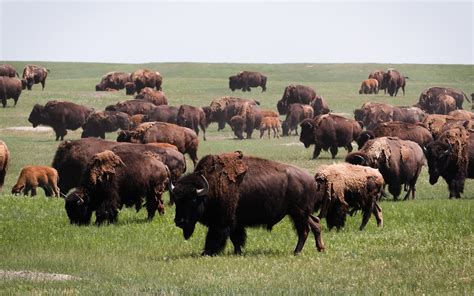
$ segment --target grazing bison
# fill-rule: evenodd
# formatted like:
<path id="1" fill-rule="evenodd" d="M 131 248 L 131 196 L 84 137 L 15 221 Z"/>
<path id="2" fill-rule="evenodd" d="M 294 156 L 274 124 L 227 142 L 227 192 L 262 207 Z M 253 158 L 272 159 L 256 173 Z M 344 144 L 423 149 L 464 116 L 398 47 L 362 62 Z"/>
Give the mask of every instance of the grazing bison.
<path id="1" fill-rule="evenodd" d="M 328 114 L 330 111 L 329 107 L 324 98 L 318 95 L 316 95 L 316 96 L 310 105 L 313 108 L 314 112 L 314 116 L 316 116 L 324 114 Z"/>
<path id="2" fill-rule="evenodd" d="M 321 205 L 320 218 L 326 218 L 329 230 L 335 226 L 338 230 L 344 226 L 347 214 L 352 214 L 358 210 L 362 210 L 363 216 L 362 222 L 359 229 L 363 230 L 373 212 L 379 227 L 383 226 L 382 208 L 377 203 L 380 198 L 383 190 L 384 180 L 380 172 L 376 169 L 343 163 L 330 165 L 323 165 L 318 168 L 314 177 L 317 184 L 317 191 Z"/>
<path id="3" fill-rule="evenodd" d="M 92 113 L 87 119 L 82 127 L 83 131 L 80 138 L 95 137 L 99 137 L 105 140 L 105 133 L 117 131 L 118 129 L 127 130 L 131 127 L 130 116 L 124 112 L 110 111 L 102 111 L 100 112 Z"/>
<path id="4" fill-rule="evenodd" d="M 188 105 L 181 105 L 178 110 L 177 121 L 177 125 L 189 128 L 195 131 L 198 136 L 201 128 L 203 135 L 203 140 L 206 141 L 205 133 L 207 124 L 206 123 L 206 116 L 202 108 Z"/>
<path id="5" fill-rule="evenodd" d="M 162 156 L 162 162 L 168 166 L 172 174 L 172 178 L 175 179 L 181 175 L 186 169 L 186 165 L 184 161 L 184 156 L 174 148 L 165 147 L 155 144 L 142 144 L 120 143 L 93 138 L 78 139 L 80 140 L 66 141 L 62 142 L 57 148 L 52 165 L 58 171 L 59 177 L 59 187 L 62 193 L 66 194 L 71 189 L 80 185 L 84 171 L 88 162 L 94 154 L 108 150 L 124 150 L 141 152 L 148 151 L 158 154 Z"/>
<path id="6" fill-rule="evenodd" d="M 0 76 L 15 77 L 19 77 L 19 76 L 16 70 L 13 66 L 5 64 L 1 64 L 3 65 L 0 65 Z"/>
<path id="7" fill-rule="evenodd" d="M 449 193 L 449 198 L 460 198 L 463 191 L 466 178 L 474 178 L 474 133 L 466 131 L 462 126 L 444 131 L 437 140 L 427 145 L 424 149 L 425 154 L 428 161 L 429 173 L 430 176 L 429 181 L 432 185 L 436 184 L 440 176 L 443 177 L 448 185 Z"/>
<path id="8" fill-rule="evenodd" d="M 251 91 L 250 87 L 262 87 L 262 92 L 266 92 L 266 87 L 267 77 L 262 74 L 258 72 L 243 71 L 235 76 L 229 76 L 229 88 L 233 91 L 236 89 L 242 89 L 243 92 L 247 91 Z"/>
<path id="9" fill-rule="evenodd" d="M 413 200 L 415 198 L 416 186 L 417 180 L 423 166 L 426 165 L 426 160 L 420 146 L 416 143 L 412 141 L 402 140 L 396 137 L 381 137 L 369 141 L 357 152 L 348 154 L 345 161 L 354 164 L 369 166 L 374 168 L 378 168 L 383 176 L 385 181 L 388 185 L 389 191 L 393 196 L 396 201 L 400 194 L 402 184 L 407 192 L 404 198 L 406 200 L 411 192 Z"/>
<path id="10" fill-rule="evenodd" d="M 33 89 L 32 88 L 33 84 L 36 84 L 41 83 L 42 85 L 42 90 L 44 90 L 46 79 L 49 72 L 49 69 L 39 67 L 35 65 L 28 65 L 24 67 L 22 78 L 26 81 L 26 85 L 24 86 L 29 90 Z"/>
<path id="11" fill-rule="evenodd" d="M 167 105 L 162 105 L 154 108 L 146 113 L 145 114 L 142 119 L 142 122 L 151 122 L 156 121 L 177 124 L 178 112 L 178 107 L 171 106 Z"/>
<path id="12" fill-rule="evenodd" d="M 436 103 L 432 103 L 437 101 L 439 96 L 446 95 L 450 96 L 455 99 L 456 103 L 456 109 L 462 109 L 462 105 L 465 98 L 469 103 L 470 101 L 467 96 L 463 91 L 459 89 L 440 87 L 432 87 L 423 91 L 420 95 L 419 100 L 417 105 L 421 108 L 428 113 L 436 113 L 432 110 L 433 106 L 436 106 Z"/>
<path id="13" fill-rule="evenodd" d="M 226 122 L 230 124 L 230 119 L 237 114 L 235 110 L 241 109 L 241 107 L 244 103 L 248 103 L 254 105 L 261 105 L 258 101 L 250 99 L 243 99 L 229 96 L 226 96 L 213 100 L 210 104 L 209 108 L 203 108 L 206 115 L 206 121 L 208 125 L 212 122 L 218 122 L 218 131 L 224 129 Z"/>
<path id="14" fill-rule="evenodd" d="M 279 138 L 279 136 L 281 125 L 279 118 L 275 117 L 263 117 L 262 120 L 260 127 L 260 138 L 262 138 L 266 130 L 267 132 L 268 130 L 268 137 L 270 140 L 270 130 L 274 130 L 273 131 L 274 138 Z"/>
<path id="15" fill-rule="evenodd" d="M 310 105 L 306 105 L 297 103 L 294 103 L 288 106 L 288 112 L 286 117 L 282 124 L 282 132 L 283 136 L 289 136 L 293 130 L 296 136 L 298 133 L 297 128 L 299 123 L 303 121 L 304 119 L 313 118 L 314 113 L 313 109 Z"/>
<path id="16" fill-rule="evenodd" d="M 127 82 L 130 82 L 130 73 L 120 72 L 109 72 L 102 77 L 100 83 L 96 85 L 96 91 L 118 90 L 124 89 Z"/>
<path id="17" fill-rule="evenodd" d="M 338 147 L 345 147 L 350 153 L 352 150 L 352 141 L 357 139 L 362 130 L 361 126 L 357 121 L 333 114 L 327 114 L 318 116 L 313 119 L 305 119 L 300 123 L 301 129 L 300 140 L 306 148 L 313 144 L 315 145 L 313 155 L 313 159 L 316 159 L 323 148 L 326 152 L 329 149 L 334 159 L 338 151 Z"/>
<path id="18" fill-rule="evenodd" d="M 2 189 L 4 182 L 9 163 L 10 154 L 7 146 L 4 142 L 0 140 L 0 189 Z"/>
<path id="19" fill-rule="evenodd" d="M 48 196 L 54 195 L 55 197 L 59 197 L 60 191 L 57 185 L 58 181 L 58 172 L 53 168 L 46 166 L 26 166 L 21 169 L 20 175 L 16 183 L 13 187 L 11 193 L 14 194 L 18 194 L 22 191 L 25 196 L 31 192 L 31 196 L 36 196 L 37 192 L 37 187 L 41 187 L 45 191 L 45 195 Z"/>
<path id="20" fill-rule="evenodd" d="M 162 90 L 162 83 L 163 79 L 160 73 L 151 70 L 145 69 L 141 69 L 131 73 L 130 78 L 130 82 L 125 85 L 127 95 L 133 95 L 135 92 L 140 93 L 143 88 L 148 87 L 152 88 L 156 88 L 156 90 Z"/>
<path id="21" fill-rule="evenodd" d="M 385 87 L 383 88 L 382 86 L 383 78 L 385 74 L 385 71 L 381 70 L 378 70 L 371 72 L 368 77 L 368 79 L 375 79 L 377 80 L 379 89 L 384 89 L 385 94 L 386 93 L 386 89 Z"/>
<path id="22" fill-rule="evenodd" d="M 392 69 L 390 69 L 384 74 L 382 82 L 382 88 L 386 88 L 390 96 L 396 96 L 400 87 L 401 89 L 402 87 L 403 95 L 405 95 L 405 89 L 406 83 L 405 79 L 409 77 L 407 77 L 403 76 L 399 71 Z"/>
<path id="23" fill-rule="evenodd" d="M 151 102 L 157 106 L 164 105 L 168 105 L 168 101 L 166 95 L 165 97 L 165 93 L 161 91 L 157 91 L 152 88 L 148 87 L 146 87 L 142 89 L 138 95 L 136 95 L 135 99 L 139 99 Z"/>
<path id="24" fill-rule="evenodd" d="M 282 115 L 287 114 L 289 105 L 296 103 L 304 104 L 309 105 L 316 97 L 316 92 L 311 87 L 300 85 L 295 85 L 291 84 L 285 88 L 282 98 L 278 101 L 277 106 L 278 112 Z"/>
<path id="25" fill-rule="evenodd" d="M 433 137 L 429 130 L 426 127 L 426 126 L 420 123 L 416 124 L 406 123 L 405 122 L 393 121 L 394 122 L 379 123 L 371 132 L 370 130 L 362 132 L 357 139 L 358 146 L 359 150 L 368 140 L 381 137 L 389 136 L 393 137 L 397 137 L 403 140 L 409 140 L 415 142 L 421 146 L 426 145 L 432 141 L 433 141 Z"/>
<path id="26" fill-rule="evenodd" d="M 150 102 L 143 100 L 133 99 L 135 100 L 128 100 L 119 102 L 114 105 L 110 105 L 105 108 L 106 111 L 115 111 L 122 112 L 126 113 L 130 115 L 140 114 L 144 114 L 153 109 L 157 106 L 156 105 Z"/>
<path id="27" fill-rule="evenodd" d="M 239 114 L 234 116 L 230 119 L 230 123 L 231 127 L 236 137 L 243 140 L 243 132 L 245 132 L 247 136 L 245 137 L 250 140 L 254 129 L 260 129 L 262 118 L 260 111 L 257 106 L 246 103 L 239 107 L 242 107 L 239 109 L 234 109 L 235 113 L 231 112 L 234 114 Z M 229 117 L 230 112 L 228 110 L 227 114 Z"/>
<path id="28" fill-rule="evenodd" d="M 133 152 L 114 152 L 107 150 L 94 155 L 87 165 L 81 185 L 81 190 L 88 199 L 84 200 L 79 194 L 66 198 L 65 207 L 71 224 L 89 224 L 92 212 L 96 211 L 96 224 L 99 225 L 105 222 L 113 223 L 117 222 L 118 211 L 124 205 L 128 207 L 134 206 L 138 212 L 141 208 L 145 197 L 148 216 L 148 221 L 152 220 L 157 210 L 164 215 L 164 207 L 162 196 L 168 185 L 169 181 L 168 169 L 152 152 L 139 153 Z"/>
<path id="29" fill-rule="evenodd" d="M 93 109 L 70 102 L 54 100 L 47 102 L 45 106 L 37 104 L 34 106 L 29 116 L 28 120 L 34 128 L 41 124 L 42 125 L 46 125 L 52 127 L 56 135 L 56 142 L 60 139 L 64 141 L 64 137 L 67 133 L 67 129 L 71 130 L 75 130 L 84 125 L 89 115 L 93 113 Z"/>
<path id="30" fill-rule="evenodd" d="M 425 119 L 423 123 L 428 129 L 432 134 L 434 139 L 436 139 L 446 130 L 457 126 L 466 128 L 470 129 L 474 127 L 474 121 L 468 120 L 457 119 L 451 116 L 447 115 L 433 114 L 429 114 Z"/>
<path id="31" fill-rule="evenodd" d="M 315 181 L 307 172 L 294 166 L 254 157 L 245 156 L 239 151 L 217 155 L 207 155 L 200 160 L 193 173 L 181 177 L 171 189 L 176 205 L 175 225 L 183 230 L 184 239 L 191 237 L 198 222 L 208 227 L 204 249 L 202 255 L 216 255 L 222 252 L 229 236 L 234 246 L 234 254 L 241 254 L 246 238 L 246 227 L 263 225 L 269 230 L 287 215 L 292 218 L 299 240 L 293 253 L 300 253 L 304 245 L 310 229 L 314 233 L 317 251 L 322 251 L 324 247 L 319 219 L 311 215 L 317 202 Z"/>
<path id="32" fill-rule="evenodd" d="M 359 92 L 359 94 L 378 94 L 379 88 L 379 84 L 377 80 L 375 79 L 367 79 L 362 82 Z"/>
<path id="33" fill-rule="evenodd" d="M 191 129 L 173 124 L 161 122 L 146 122 L 134 129 L 129 131 L 120 131 L 117 140 L 119 142 L 127 142 L 147 144 L 148 143 L 168 143 L 176 146 L 180 152 L 184 154 L 187 153 L 192 160 L 195 166 L 198 160 L 197 156 L 198 144 L 199 146 L 198 138 L 195 132 Z"/>
<path id="34" fill-rule="evenodd" d="M 16 106 L 18 100 L 21 94 L 22 90 L 22 82 L 20 79 L 13 77 L 4 76 L 0 76 L 0 98 L 3 108 L 5 108 L 7 103 L 7 99 L 13 99 L 14 101 L 14 106 Z"/>

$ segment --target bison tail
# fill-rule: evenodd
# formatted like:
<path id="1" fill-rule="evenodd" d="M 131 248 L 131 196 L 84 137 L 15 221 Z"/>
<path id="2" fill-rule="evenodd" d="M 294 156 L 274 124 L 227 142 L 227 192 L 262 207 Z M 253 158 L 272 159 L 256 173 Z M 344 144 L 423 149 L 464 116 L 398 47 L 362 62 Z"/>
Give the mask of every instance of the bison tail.
<path id="1" fill-rule="evenodd" d="M 405 79 L 410 79 L 410 77 L 406 76 L 405 75 Z"/>
<path id="2" fill-rule="evenodd" d="M 470 104 L 471 102 L 467 96 L 463 91 L 462 93 L 463 95 Z"/>
<path id="3" fill-rule="evenodd" d="M 46 70 L 49 74 L 50 73 L 50 69 L 46 68 Z"/>

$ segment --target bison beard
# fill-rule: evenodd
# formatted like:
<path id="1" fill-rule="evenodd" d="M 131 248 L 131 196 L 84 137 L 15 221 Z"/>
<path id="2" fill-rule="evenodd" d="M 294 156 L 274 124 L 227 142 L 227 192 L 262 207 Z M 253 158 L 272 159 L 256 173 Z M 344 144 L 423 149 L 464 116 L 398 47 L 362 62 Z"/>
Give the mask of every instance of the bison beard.
<path id="1" fill-rule="evenodd" d="M 316 246 L 319 251 L 324 250 L 319 219 L 311 215 L 316 202 L 316 188 L 314 179 L 306 173 L 294 167 L 262 159 L 251 157 L 243 157 L 241 151 L 236 152 L 218 155 L 207 155 L 198 163 L 194 172 L 179 179 L 171 191 L 176 204 L 175 224 L 183 230 L 183 234 L 186 240 L 191 236 L 197 222 L 207 225 L 208 229 L 203 255 L 216 255 L 223 251 L 229 236 L 234 246 L 234 253 L 240 254 L 245 243 L 247 226 L 265 225 L 269 230 L 285 216 L 290 214 L 298 234 L 298 243 L 294 251 L 296 255 L 302 250 L 310 228 L 315 236 Z"/>

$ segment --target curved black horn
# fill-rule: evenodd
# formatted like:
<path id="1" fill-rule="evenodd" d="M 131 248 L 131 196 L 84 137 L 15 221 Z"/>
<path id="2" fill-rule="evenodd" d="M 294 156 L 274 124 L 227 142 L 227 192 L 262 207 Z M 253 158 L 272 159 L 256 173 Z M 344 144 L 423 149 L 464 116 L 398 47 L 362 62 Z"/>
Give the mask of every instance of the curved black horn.
<path id="1" fill-rule="evenodd" d="M 172 182 L 171 172 L 170 171 L 167 165 L 165 165 L 165 168 L 167 172 L 169 180 L 168 184 L 168 188 L 169 192 L 172 192 L 173 191 L 175 187 Z"/>
<path id="2" fill-rule="evenodd" d="M 196 192 L 198 196 L 202 196 L 207 195 L 207 194 L 209 191 L 209 184 L 206 178 L 202 175 L 200 175 L 200 176 L 204 182 L 205 183 L 205 187 L 201 189 L 196 189 Z"/>
<path id="3" fill-rule="evenodd" d="M 360 160 L 360 164 L 363 165 L 367 164 L 366 163 L 366 159 L 360 155 L 359 154 L 355 154 L 354 156 L 355 158 Z"/>

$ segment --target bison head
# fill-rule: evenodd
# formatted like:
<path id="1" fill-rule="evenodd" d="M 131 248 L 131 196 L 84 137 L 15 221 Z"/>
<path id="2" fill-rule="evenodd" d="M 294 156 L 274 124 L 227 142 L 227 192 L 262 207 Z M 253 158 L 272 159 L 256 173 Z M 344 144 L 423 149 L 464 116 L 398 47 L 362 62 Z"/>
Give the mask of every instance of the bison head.
<path id="1" fill-rule="evenodd" d="M 98 91 L 105 91 L 106 89 L 105 85 L 101 83 L 99 85 L 98 83 L 95 87 L 95 90 Z"/>
<path id="2" fill-rule="evenodd" d="M 285 88 L 284 93 L 282 99 L 283 100 L 285 101 L 291 98 L 296 95 L 296 86 L 292 84 Z"/>
<path id="3" fill-rule="evenodd" d="M 311 144 L 315 144 L 314 131 L 315 125 L 313 119 L 304 119 L 300 124 L 301 130 L 300 135 L 300 139 L 298 140 L 304 144 L 305 148 L 308 148 Z"/>
<path id="4" fill-rule="evenodd" d="M 242 87 L 241 78 L 239 76 L 235 75 L 229 77 L 229 88 L 233 91 L 235 91 L 237 89 L 241 89 Z"/>
<path id="5" fill-rule="evenodd" d="M 244 138 L 243 135 L 244 130 L 246 130 L 246 126 L 244 117 L 238 115 L 231 117 L 230 123 L 231 127 L 234 132 L 234 134 L 237 138 L 241 140 Z"/>
<path id="6" fill-rule="evenodd" d="M 348 154 L 345 159 L 346 162 L 351 164 L 358 165 L 367 166 L 368 164 L 367 160 L 367 156 L 365 153 L 361 152 L 355 152 Z"/>
<path id="7" fill-rule="evenodd" d="M 84 189 L 80 188 L 74 191 L 67 196 L 65 200 L 65 209 L 71 224 L 82 225 L 88 225 L 91 219 L 92 213 L 91 207 L 89 203 L 89 198 Z"/>
<path id="8" fill-rule="evenodd" d="M 281 126 L 282 130 L 282 135 L 285 136 L 289 136 L 289 125 L 287 121 L 284 121 Z"/>
<path id="9" fill-rule="evenodd" d="M 41 124 L 47 124 L 48 122 L 48 116 L 44 111 L 45 107 L 41 105 L 37 104 L 33 107 L 33 108 L 29 116 L 28 120 L 32 125 L 34 128 Z"/>
<path id="10" fill-rule="evenodd" d="M 366 131 L 363 131 L 356 140 L 356 141 L 358 145 L 358 149 L 361 149 L 368 140 L 373 139 L 375 138 L 375 134 L 371 131 L 370 130 Z"/>
<path id="11" fill-rule="evenodd" d="M 137 90 L 136 91 L 136 86 L 134 82 L 127 82 L 126 84 L 125 82 L 126 95 L 131 95 L 135 94 Z"/>
<path id="12" fill-rule="evenodd" d="M 288 107 L 286 103 L 287 102 L 283 100 L 279 100 L 277 103 L 277 109 L 280 115 L 286 115 L 288 111 Z"/>
<path id="13" fill-rule="evenodd" d="M 117 142 L 131 142 L 132 140 L 132 132 L 127 130 L 118 132 Z"/>
<path id="14" fill-rule="evenodd" d="M 449 157 L 452 150 L 452 147 L 448 144 L 441 142 L 437 141 L 435 142 L 430 142 L 427 146 L 423 148 L 428 164 L 428 169 L 430 177 L 429 181 L 432 185 L 436 184 L 438 180 L 441 173 L 446 171 L 449 165 Z"/>
<path id="15" fill-rule="evenodd" d="M 25 184 L 21 184 L 21 185 L 17 183 L 18 184 L 15 184 L 12 188 L 11 193 L 14 195 L 20 194 L 23 189 L 25 188 Z"/>
<path id="16" fill-rule="evenodd" d="M 184 237 L 187 241 L 192 235 L 195 228 L 195 224 L 199 221 L 203 214 L 205 209 L 205 198 L 209 191 L 209 185 L 207 179 L 199 174 L 193 173 L 184 176 L 179 179 L 174 186 L 170 181 L 170 191 L 173 200 L 176 206 L 175 222 L 176 226 L 182 229 Z"/>

